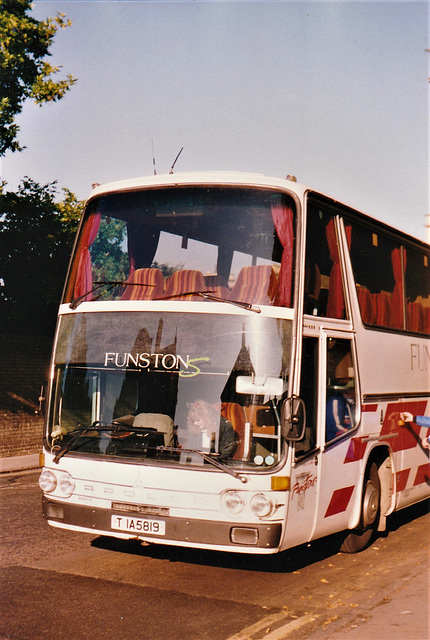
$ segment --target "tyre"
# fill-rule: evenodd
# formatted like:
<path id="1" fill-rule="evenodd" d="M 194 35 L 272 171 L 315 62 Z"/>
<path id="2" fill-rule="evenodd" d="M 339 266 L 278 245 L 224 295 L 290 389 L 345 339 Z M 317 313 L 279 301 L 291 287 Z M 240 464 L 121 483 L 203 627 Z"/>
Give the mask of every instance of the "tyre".
<path id="1" fill-rule="evenodd" d="M 361 510 L 360 523 L 357 529 L 348 533 L 341 546 L 340 551 L 347 553 L 356 553 L 367 547 L 373 539 L 377 527 L 380 510 L 380 484 L 377 465 L 373 462 L 365 477 Z"/>

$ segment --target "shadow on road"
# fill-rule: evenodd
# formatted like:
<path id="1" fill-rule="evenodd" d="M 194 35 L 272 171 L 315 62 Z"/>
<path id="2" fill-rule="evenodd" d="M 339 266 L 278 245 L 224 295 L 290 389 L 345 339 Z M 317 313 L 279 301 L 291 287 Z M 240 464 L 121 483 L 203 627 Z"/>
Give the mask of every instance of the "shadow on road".
<path id="1" fill-rule="evenodd" d="M 275 555 L 255 555 L 204 550 L 155 544 L 145 544 L 135 540 L 124 540 L 103 536 L 92 540 L 92 546 L 109 550 L 120 553 L 137 555 L 177 562 L 226 568 L 247 571 L 258 571 L 272 573 L 289 573 L 326 559 L 337 554 L 345 534 L 340 533 L 314 541 L 310 544 L 305 544 Z M 385 536 L 416 519 L 428 513 L 430 504 L 430 500 L 417 504 L 391 515 L 387 520 L 387 532 Z"/>
<path id="2" fill-rule="evenodd" d="M 96 538 L 91 542 L 92 546 L 101 549 L 107 549 L 116 552 L 143 556 L 175 562 L 221 567 L 237 570 L 248 571 L 260 571 L 270 573 L 289 573 L 328 558 L 337 554 L 344 538 L 345 533 L 339 533 L 286 551 L 272 555 L 258 555 L 224 552 L 156 544 L 146 544 L 136 540 L 125 540 L 103 536 Z M 430 500 L 426 500 L 389 516 L 387 520 L 387 532 L 384 536 L 388 535 L 390 531 L 394 531 L 429 512 Z"/>
<path id="3" fill-rule="evenodd" d="M 155 544 L 146 545 L 134 540 L 130 541 L 104 537 L 99 537 L 92 541 L 92 546 L 128 554 L 138 555 L 177 562 L 211 566 L 247 571 L 258 571 L 272 573 L 288 573 L 299 569 L 303 567 L 336 554 L 341 543 L 341 537 L 334 536 L 319 540 L 309 545 L 303 545 L 278 554 L 268 555 L 246 554 L 214 551 Z"/>
<path id="4" fill-rule="evenodd" d="M 430 499 L 418 503 L 395 513 L 394 513 L 387 518 L 387 532 L 399 530 L 399 528 L 412 521 L 429 513 L 430 509 Z"/>

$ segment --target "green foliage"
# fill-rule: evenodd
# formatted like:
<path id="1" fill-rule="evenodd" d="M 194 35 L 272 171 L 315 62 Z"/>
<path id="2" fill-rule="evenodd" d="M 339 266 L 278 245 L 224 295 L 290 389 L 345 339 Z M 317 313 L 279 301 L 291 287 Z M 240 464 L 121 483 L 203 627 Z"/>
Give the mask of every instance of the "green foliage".
<path id="1" fill-rule="evenodd" d="M 2 213 L 0 217 L 0 331 L 8 333 L 19 333 L 35 335 L 53 335 L 57 312 L 75 234 L 83 208 L 83 202 L 79 202 L 69 190 L 63 189 L 63 201 L 55 202 L 56 191 L 55 182 L 42 186 L 25 177 L 16 193 L 4 191 L 2 195 Z"/>
<path id="2" fill-rule="evenodd" d="M 157 268 L 161 270 L 164 277 L 167 278 L 169 277 L 176 271 L 183 269 L 184 265 L 171 265 L 167 263 L 159 263 L 156 261 L 154 261 L 151 266 L 154 268 Z"/>
<path id="3" fill-rule="evenodd" d="M 94 281 L 124 281 L 127 277 L 129 270 L 129 260 L 127 248 L 124 245 L 127 230 L 126 223 L 121 220 L 116 220 L 109 218 L 101 220 L 99 231 L 96 239 L 91 248 L 91 254 L 93 269 L 93 277 Z"/>
<path id="4" fill-rule="evenodd" d="M 63 188 L 63 200 L 56 203 L 57 210 L 60 215 L 61 224 L 64 232 L 69 238 L 73 238 L 75 234 L 84 209 L 85 201 L 81 201 L 77 200 L 75 195 L 67 188 Z"/>
<path id="5" fill-rule="evenodd" d="M 23 150 L 16 138 L 19 130 L 15 122 L 15 116 L 21 112 L 24 101 L 29 98 L 41 107 L 45 102 L 59 101 L 76 81 L 70 74 L 63 80 L 56 81 L 52 78 L 58 73 L 61 67 L 51 65 L 44 59 L 51 54 L 49 50 L 58 29 L 68 27 L 72 23 L 60 12 L 55 17 L 39 21 L 27 15 L 32 6 L 30 0 L 0 0 L 0 157 L 8 150 L 14 151 Z"/>

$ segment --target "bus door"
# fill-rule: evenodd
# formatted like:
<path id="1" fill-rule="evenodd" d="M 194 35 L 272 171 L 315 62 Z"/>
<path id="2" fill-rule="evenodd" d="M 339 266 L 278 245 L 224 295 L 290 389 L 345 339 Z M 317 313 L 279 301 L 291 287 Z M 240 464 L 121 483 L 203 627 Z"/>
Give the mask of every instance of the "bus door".
<path id="1" fill-rule="evenodd" d="M 359 384 L 353 335 L 346 332 L 323 331 L 320 344 L 321 371 L 321 387 L 320 420 L 318 437 L 319 449 L 319 479 L 318 502 L 313 537 L 319 537 L 348 528 L 355 492 L 361 490 L 361 483 L 359 479 L 359 463 L 351 453 L 352 437 L 360 421 L 360 403 Z"/>
<path id="2" fill-rule="evenodd" d="M 303 341 L 300 395 L 306 406 L 306 426 L 303 439 L 295 443 L 294 460 L 291 476 L 290 504 L 286 540 L 289 545 L 298 544 L 347 528 L 349 508 L 352 503 L 352 496 L 357 480 L 357 467 L 347 461 L 352 433 L 358 423 L 359 418 L 358 387 L 354 344 L 352 334 L 321 330 L 319 336 L 304 335 Z"/>
<path id="3" fill-rule="evenodd" d="M 319 339 L 317 333 L 313 335 L 305 335 L 303 339 L 300 391 L 300 396 L 304 402 L 305 407 L 306 423 L 304 437 L 299 441 L 294 443 L 293 458 L 290 480 L 290 499 L 287 524 L 285 535 L 285 546 L 291 547 L 311 539 L 315 521 L 315 517 L 318 501 L 320 452 L 317 436 L 318 432 L 318 425 L 321 419 L 318 409 L 320 402 L 321 391 L 319 383 L 321 376 L 320 372 Z"/>

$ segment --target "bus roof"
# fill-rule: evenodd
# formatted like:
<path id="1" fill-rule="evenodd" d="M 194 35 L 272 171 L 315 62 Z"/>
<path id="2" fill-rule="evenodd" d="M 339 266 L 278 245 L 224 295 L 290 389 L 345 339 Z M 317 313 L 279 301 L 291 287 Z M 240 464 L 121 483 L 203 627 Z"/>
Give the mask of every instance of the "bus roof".
<path id="1" fill-rule="evenodd" d="M 96 186 L 90 194 L 89 199 L 106 194 L 124 191 L 132 191 L 138 189 L 186 185 L 191 186 L 211 185 L 222 186 L 251 186 L 278 189 L 294 194 L 300 199 L 308 192 L 341 206 L 355 216 L 390 233 L 395 233 L 426 248 L 430 247 L 427 243 L 407 233 L 377 219 L 368 214 L 363 213 L 325 193 L 317 191 L 306 185 L 297 182 L 294 176 L 287 175 L 286 179 L 270 177 L 263 174 L 256 173 L 225 171 L 206 171 L 202 172 L 185 172 L 170 174 L 161 174 L 146 176 L 108 183 Z"/>
<path id="2" fill-rule="evenodd" d="M 284 179 L 268 177 L 262 174 L 241 172 L 211 171 L 209 172 L 187 172 L 171 174 L 162 174 L 124 180 L 105 184 L 96 187 L 89 196 L 92 197 L 107 193 L 150 187 L 185 185 L 200 185 L 204 184 L 221 185 L 239 185 L 287 189 L 301 195 L 309 188 L 300 184 L 291 178 Z"/>

